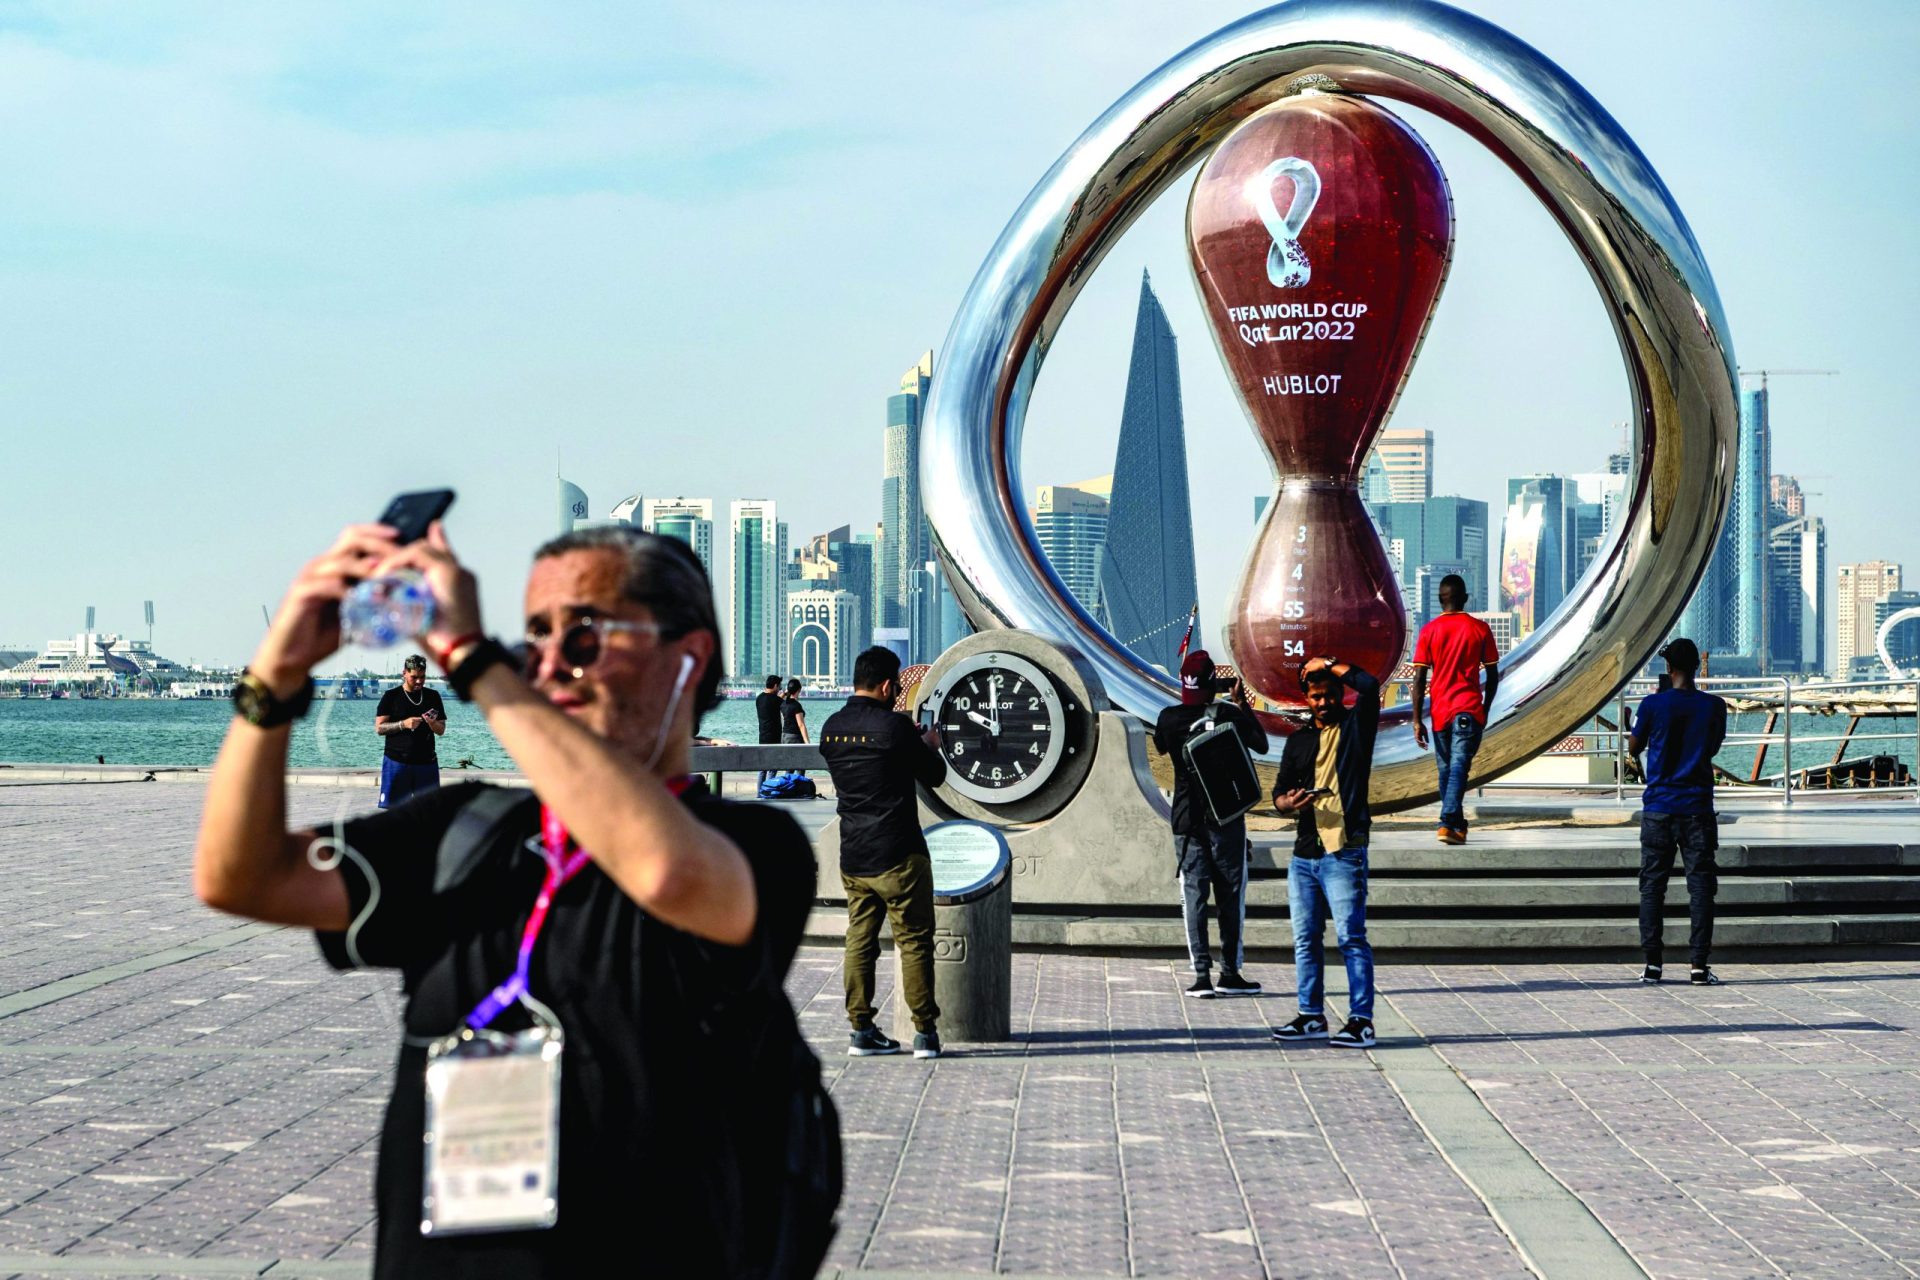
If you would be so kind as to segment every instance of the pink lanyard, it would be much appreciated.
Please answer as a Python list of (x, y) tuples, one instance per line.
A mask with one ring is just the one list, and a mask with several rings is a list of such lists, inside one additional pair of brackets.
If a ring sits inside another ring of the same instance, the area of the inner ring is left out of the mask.
[[(514, 972), (494, 989), (464, 1020), (473, 1031), (485, 1028), (509, 1006), (527, 994), (531, 959), (535, 945), (544, 926), (554, 895), (592, 860), (590, 854), (572, 843), (564, 825), (551, 808), (543, 804), (541, 808), (541, 837), (548, 869), (521, 938)], [(668, 780), (667, 785), (674, 795), (681, 796), (691, 784), (691, 778), (681, 777)]]

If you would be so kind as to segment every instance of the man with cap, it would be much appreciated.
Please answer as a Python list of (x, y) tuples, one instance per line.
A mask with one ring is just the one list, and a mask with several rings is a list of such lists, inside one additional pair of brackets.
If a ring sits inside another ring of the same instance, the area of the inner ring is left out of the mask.
[[(1242, 976), (1248, 845), (1243, 818), (1237, 817), (1222, 826), (1211, 825), (1205, 802), (1191, 777), (1183, 747), (1189, 737), (1219, 723), (1230, 723), (1250, 752), (1265, 752), (1269, 737), (1249, 709), (1243, 683), (1235, 679), (1216, 677), (1213, 660), (1205, 650), (1194, 650), (1181, 663), (1181, 703), (1161, 711), (1154, 729), (1155, 746), (1172, 762), (1174, 781), (1171, 814), (1189, 950), (1195, 980), (1185, 993), (1194, 998), (1258, 994), (1262, 987)], [(1217, 980), (1210, 978), (1211, 960), (1205, 917), (1210, 888), (1221, 934), (1221, 971)]]
[(1643, 699), (1632, 724), (1627, 746), (1637, 759), (1644, 751), (1640, 883), (1640, 935), (1646, 963), (1640, 981), (1657, 984), (1663, 977), (1663, 910), (1667, 886), (1677, 851), (1683, 860), (1690, 905), (1690, 980), (1693, 985), (1717, 985), (1719, 980), (1709, 966), (1717, 879), (1717, 823), (1713, 794), (1713, 759), (1725, 741), (1728, 707), (1723, 699), (1695, 687), (1701, 657), (1693, 640), (1677, 637), (1658, 654), (1667, 664), (1671, 685)]
[(434, 738), (446, 731), (445, 709), (439, 694), (426, 686), (426, 665), (424, 657), (416, 653), (405, 659), (401, 684), (385, 693), (378, 704), (375, 723), (376, 734), (385, 740), (378, 805), (382, 809), (399, 805), (413, 795), (438, 788), (440, 781)]

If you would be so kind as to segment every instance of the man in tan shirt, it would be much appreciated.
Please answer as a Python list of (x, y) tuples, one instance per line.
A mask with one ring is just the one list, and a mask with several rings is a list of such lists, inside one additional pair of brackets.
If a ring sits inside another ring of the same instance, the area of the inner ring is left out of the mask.
[[(1298, 815), (1296, 842), (1288, 873), (1290, 914), (1294, 933), (1299, 1016), (1273, 1033), (1280, 1042), (1326, 1039), (1340, 1047), (1367, 1048), (1373, 1046), (1373, 961), (1365, 926), (1370, 811), (1367, 799), (1380, 704), (1379, 681), (1368, 672), (1329, 656), (1310, 660), (1301, 675), (1313, 721), (1289, 737), (1278, 772), (1274, 802), (1277, 813)], [(1348, 1019), (1341, 1030), (1330, 1035), (1323, 1004), (1322, 937), (1328, 918), (1334, 922), (1349, 981)], [(1349, 690), (1355, 699), (1351, 708), (1344, 704)]]

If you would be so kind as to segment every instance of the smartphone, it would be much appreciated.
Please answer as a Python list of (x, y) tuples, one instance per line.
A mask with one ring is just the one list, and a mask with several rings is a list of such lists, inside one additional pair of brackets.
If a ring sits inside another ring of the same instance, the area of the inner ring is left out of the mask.
[(443, 516), (453, 503), (456, 495), (450, 488), (400, 494), (392, 499), (377, 522), (396, 529), (397, 541), (402, 545), (411, 544), (425, 537), (430, 525)]
[(1328, 788), (1314, 788), (1307, 793), (1311, 797), (1320, 797), (1334, 794), (1333, 790)]

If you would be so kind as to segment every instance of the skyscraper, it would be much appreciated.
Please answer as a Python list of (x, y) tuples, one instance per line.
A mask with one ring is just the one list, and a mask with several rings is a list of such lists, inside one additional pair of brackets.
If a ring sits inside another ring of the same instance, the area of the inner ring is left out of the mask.
[(1817, 674), (1826, 671), (1825, 620), (1827, 541), (1823, 522), (1818, 516), (1779, 519), (1769, 533), (1769, 582), (1773, 597), (1768, 607), (1769, 651), (1773, 673)]
[(636, 518), (640, 515), (644, 497), (636, 493), (615, 504), (609, 514), (610, 521), (638, 524), (641, 522)]
[(1840, 565), (1837, 569), (1837, 634), (1833, 670), (1836, 675), (1846, 676), (1854, 659), (1875, 654), (1874, 606), (1883, 597), (1902, 588), (1902, 567), (1898, 562), (1877, 561)]
[(1508, 480), (1508, 507), (1504, 517), (1500, 580), (1500, 608), (1515, 613), (1516, 633), (1522, 638), (1547, 620), (1564, 596), (1565, 481), (1559, 476), (1541, 475)]
[(1110, 504), (1106, 498), (1076, 486), (1048, 485), (1040, 487), (1032, 516), (1039, 545), (1067, 589), (1089, 613), (1096, 610), (1099, 569), (1107, 535)]
[(926, 559), (919, 491), (919, 418), (931, 377), (932, 351), (928, 352), (902, 376), (898, 392), (889, 397), (883, 445), (883, 471), (881, 505), (881, 532), (877, 557), (874, 625), (885, 628), (908, 627), (909, 592), (914, 567)]
[(1709, 658), (1709, 671), (1716, 675), (1762, 675), (1768, 670), (1770, 635), (1766, 619), (1772, 593), (1769, 585), (1770, 437), (1767, 390), (1764, 385), (1741, 393), (1733, 491), (1727, 515), (1709, 564), (1681, 620), (1679, 633), (1693, 640)]
[(648, 532), (676, 538), (691, 547), (708, 574), (710, 581), (714, 579), (713, 548), (713, 500), (702, 498), (673, 497), (641, 500), (639, 510), (641, 527)]
[(1405, 428), (1388, 428), (1382, 431), (1371, 452), (1368, 469), (1369, 481), (1373, 472), (1373, 461), (1377, 459), (1392, 502), (1421, 502), (1433, 495), (1433, 433), (1429, 430)]
[(933, 353), (929, 351), (902, 376), (898, 392), (889, 397), (883, 455), (882, 520), (877, 553), (874, 622), (877, 629), (907, 628), (911, 633), (911, 662), (930, 662), (968, 629), (936, 556), (920, 500), (919, 479), (920, 425), (931, 380)]
[(1107, 539), (1101, 558), (1098, 587), (1101, 619), (1110, 633), (1144, 662), (1171, 670), (1190, 611), (1198, 601), (1176, 339), (1148, 278), (1143, 274), (1109, 508)]
[(772, 500), (733, 500), (730, 510), (732, 552), (728, 670), (734, 678), (756, 681), (765, 675), (779, 673), (786, 662), (786, 637), (784, 601), (787, 552), (787, 527), (778, 520), (776, 505)]
[(811, 539), (810, 554), (815, 560), (823, 560), (833, 565), (833, 585), (853, 596), (857, 602), (856, 615), (851, 624), (838, 632), (839, 638), (853, 656), (872, 644), (872, 600), (874, 580), (874, 546), (871, 534), (856, 538), (849, 526), (841, 526)]
[(1467, 582), (1470, 602), (1484, 602), (1487, 594), (1487, 508), (1484, 502), (1453, 496), (1439, 496), (1420, 501), (1367, 503), (1367, 509), (1392, 557), (1397, 545), (1401, 562), (1397, 570), (1409, 618), (1416, 629), (1438, 612), (1434, 596), (1440, 578), (1456, 572)]
[(557, 476), (558, 521), (557, 530), (560, 535), (572, 532), (575, 522), (588, 519), (588, 499), (586, 493), (578, 486)]
[(1797, 518), (1806, 515), (1805, 495), (1795, 476), (1775, 475), (1770, 478), (1770, 502), (1787, 518)]

